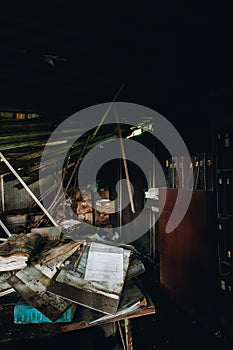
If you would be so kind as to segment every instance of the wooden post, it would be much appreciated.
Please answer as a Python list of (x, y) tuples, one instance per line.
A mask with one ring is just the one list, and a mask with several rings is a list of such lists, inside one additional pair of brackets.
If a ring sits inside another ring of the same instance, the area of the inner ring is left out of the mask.
[(126, 349), (129, 350), (133, 350), (133, 343), (132, 336), (131, 323), (129, 319), (125, 319), (124, 321), (125, 329), (126, 345)]
[[(116, 115), (117, 123), (117, 127), (119, 136), (121, 151), (123, 162), (125, 172), (127, 183), (127, 187), (130, 201), (131, 209), (132, 212), (135, 213), (135, 209), (134, 205), (133, 196), (130, 184), (130, 180), (129, 175), (127, 163), (125, 151), (123, 142), (121, 130), (119, 120), (117, 114)], [(115, 112), (116, 114), (116, 109)]]

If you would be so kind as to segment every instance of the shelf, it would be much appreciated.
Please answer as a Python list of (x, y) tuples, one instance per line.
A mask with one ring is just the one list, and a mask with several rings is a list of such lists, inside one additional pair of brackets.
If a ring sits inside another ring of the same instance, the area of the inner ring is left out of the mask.
[(231, 172), (232, 171), (233, 173), (233, 168), (218, 168), (217, 171), (217, 173), (226, 172)]
[(218, 218), (224, 217), (228, 217), (233, 218), (233, 214), (229, 214), (223, 213), (218, 212), (218, 214), (217, 212)]
[(233, 268), (233, 263), (225, 262), (227, 261), (222, 261), (222, 265), (223, 264), (226, 266)]
[(218, 229), (217, 236), (218, 234), (218, 247), (220, 256), (218, 261), (219, 273), (219, 277), (221, 292), (218, 299), (221, 322), (223, 321), (233, 326), (233, 316), (232, 312), (233, 302), (233, 262), (231, 257), (227, 258), (227, 250), (233, 252), (233, 242), (231, 236), (233, 225), (233, 208), (232, 204), (233, 186), (233, 145), (232, 141), (233, 131), (232, 127), (233, 125), (233, 119), (218, 122), (215, 126), (215, 158), (216, 163), (215, 172), (216, 199), (217, 219), (221, 225)]

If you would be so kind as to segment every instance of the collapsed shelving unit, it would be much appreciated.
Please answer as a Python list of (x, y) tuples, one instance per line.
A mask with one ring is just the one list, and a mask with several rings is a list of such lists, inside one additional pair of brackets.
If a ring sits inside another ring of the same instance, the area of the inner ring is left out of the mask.
[[(0, 161), (5, 163), (5, 164), (13, 174), (18, 180), (20, 183), (25, 189), (44, 213), (49, 219), (54, 226), (57, 227), (58, 225), (57, 223), (46, 209), (38, 199), (27, 185), (19, 175), (9, 162), (1, 152), (0, 153)], [(0, 219), (0, 224), (8, 236), (12, 235), (11, 234), (3, 222)]]

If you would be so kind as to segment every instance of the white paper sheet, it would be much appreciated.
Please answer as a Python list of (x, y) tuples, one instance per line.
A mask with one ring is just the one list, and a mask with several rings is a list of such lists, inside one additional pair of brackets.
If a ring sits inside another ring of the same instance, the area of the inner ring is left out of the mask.
[(123, 257), (124, 249), (120, 247), (117, 247), (99, 243), (92, 242), (91, 245), (88, 256), (86, 268), (85, 273), (85, 279), (95, 281), (104, 281), (108, 282), (113, 279), (116, 283), (123, 283)]

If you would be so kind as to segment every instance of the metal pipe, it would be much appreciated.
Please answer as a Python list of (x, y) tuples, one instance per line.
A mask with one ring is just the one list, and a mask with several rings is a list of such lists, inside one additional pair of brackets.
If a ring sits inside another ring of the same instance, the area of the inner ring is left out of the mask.
[(4, 188), (4, 180), (3, 175), (0, 175), (0, 179), (1, 195), (1, 202), (2, 212), (6, 211), (5, 210), (5, 203)]
[(0, 221), (0, 225), (8, 236), (10, 237), (12, 235), (5, 225), (2, 221), (1, 219)]
[(55, 227), (59, 226), (53, 218), (49, 213), (44, 207), (38, 199), (31, 190), (22, 179), (11, 165), (1, 152), (0, 153), (0, 158), (8, 167), (16, 177), (18, 180), (23, 186), (29, 194), (34, 200), (42, 210), (47, 216), (53, 224)]

